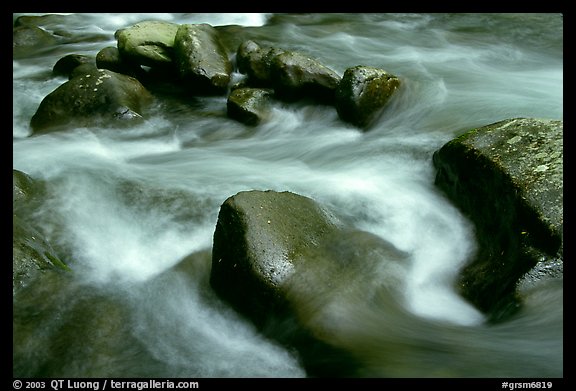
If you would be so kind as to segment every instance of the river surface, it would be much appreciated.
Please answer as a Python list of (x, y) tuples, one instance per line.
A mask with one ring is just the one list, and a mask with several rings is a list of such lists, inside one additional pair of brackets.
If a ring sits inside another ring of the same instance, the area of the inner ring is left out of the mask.
[[(472, 128), (515, 117), (563, 119), (563, 18), (557, 14), (110, 14), (69, 14), (60, 25), (46, 26), (48, 31), (88, 37), (26, 58), (13, 59), (13, 167), (47, 183), (52, 191), (34, 217), (48, 239), (71, 255), (67, 260), (74, 274), (73, 282), (57, 283), (41, 292), (14, 298), (14, 308), (41, 308), (14, 323), (14, 376), (71, 377), (307, 377), (296, 353), (265, 338), (247, 321), (219, 301), (208, 285), (212, 240), (220, 204), (229, 196), (248, 189), (288, 191), (311, 197), (353, 226), (380, 236), (411, 255), (409, 272), (401, 286), (404, 310), (421, 321), (409, 323), (401, 314), (388, 316), (351, 310), (348, 317), (354, 353), (367, 365), (357, 376), (396, 377), (563, 377), (563, 285), (561, 280), (534, 289), (526, 298), (525, 307), (511, 319), (496, 325), (488, 324), (484, 316), (452, 290), (453, 279), (477, 249), (472, 226), (435, 186), (431, 155), (446, 142)], [(277, 104), (268, 120), (253, 129), (226, 117), (226, 97), (198, 97), (193, 105), (163, 102), (142, 124), (129, 129), (85, 128), (37, 136), (32, 134), (28, 123), (43, 98), (67, 79), (50, 75), (53, 66), (60, 57), (70, 53), (94, 55), (105, 46), (115, 46), (114, 31), (146, 19), (184, 23), (237, 24), (255, 29), (264, 26), (266, 44), (305, 52), (342, 75), (348, 66), (367, 65), (382, 68), (399, 77), (403, 83), (373, 128), (365, 133), (340, 121), (333, 106), (294, 104)]]

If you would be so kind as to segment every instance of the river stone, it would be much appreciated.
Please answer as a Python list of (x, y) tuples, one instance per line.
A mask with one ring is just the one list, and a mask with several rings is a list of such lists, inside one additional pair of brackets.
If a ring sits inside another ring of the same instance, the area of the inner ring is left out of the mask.
[(95, 64), (95, 60), (92, 56), (77, 54), (70, 54), (65, 56), (58, 60), (54, 66), (52, 71), (54, 75), (59, 76), (64, 76), (69, 77), (74, 69), (79, 66), (87, 63), (90, 64)]
[(362, 128), (367, 128), (381, 115), (384, 108), (392, 95), (400, 85), (400, 80), (395, 76), (390, 74), (382, 69), (366, 66), (355, 66), (346, 70), (336, 90), (336, 96), (335, 105), (340, 118), (345, 121)]
[(270, 71), (272, 80), (272, 84), (277, 96), (285, 100), (293, 101), (304, 98), (313, 98), (329, 104), (334, 102), (335, 91), (341, 79), (341, 77), (334, 71), (321, 63), (317, 60), (311, 58), (302, 53), (291, 51), (285, 51), (272, 57), (270, 61)]
[(285, 52), (284, 50), (270, 47), (263, 48), (257, 43), (251, 40), (248, 40), (239, 45), (236, 55), (236, 59), (238, 70), (239, 72), (247, 75), (251, 86), (272, 87), (271, 62), (274, 57)]
[(45, 132), (70, 127), (108, 125), (128, 125), (142, 120), (143, 109), (152, 101), (152, 96), (140, 82), (134, 78), (107, 70), (98, 69), (90, 64), (85, 64), (75, 68), (72, 78), (57, 88), (43, 99), (30, 122), (33, 132)]
[(563, 212), (563, 121), (528, 118), (513, 118), (471, 130), (446, 144), (434, 153), (433, 161), (437, 171), (435, 183), (475, 224), (479, 246), (478, 254), (461, 273), (459, 287), (463, 295), (482, 310), (497, 319), (505, 316), (520, 305), (516, 290), (517, 284), (523, 276), (557, 276), (562, 274)]
[(38, 230), (29, 222), (33, 217), (33, 212), (44, 192), (43, 186), (28, 175), (18, 170), (13, 170), (13, 295), (17, 294), (21, 289), (46, 272), (68, 270), (67, 266), (60, 260), (55, 251)]
[(152, 21), (143, 21), (127, 28), (122, 29), (115, 31), (115, 37), (117, 40), (117, 46), (121, 56), (127, 60), (143, 65), (153, 67), (158, 66), (162, 67), (172, 64), (174, 41), (179, 25), (171, 22), (150, 20)]
[(179, 26), (175, 37), (174, 50), (174, 56), (177, 71), (184, 83), (188, 84), (193, 90), (203, 94), (222, 94), (226, 92), (230, 81), (233, 68), (226, 51), (219, 39), (217, 30), (209, 24), (184, 24)]
[[(345, 226), (312, 199), (290, 192), (260, 191), (253, 190), (239, 193), (227, 199), (221, 206), (214, 235), (210, 284), (218, 295), (255, 323), (266, 335), (298, 350), (308, 371), (315, 374), (344, 375), (346, 370), (353, 371), (355, 364), (339, 344), (344, 339), (340, 320), (348, 309), (369, 304), (375, 296), (394, 297), (404, 277), (407, 255), (377, 236)], [(388, 304), (393, 306), (401, 300), (397, 297)]]
[(240, 88), (232, 90), (228, 97), (227, 102), (227, 115), (231, 118), (248, 125), (257, 125), (263, 121), (267, 116), (270, 109), (270, 101), (273, 91), (264, 89), (254, 88)]

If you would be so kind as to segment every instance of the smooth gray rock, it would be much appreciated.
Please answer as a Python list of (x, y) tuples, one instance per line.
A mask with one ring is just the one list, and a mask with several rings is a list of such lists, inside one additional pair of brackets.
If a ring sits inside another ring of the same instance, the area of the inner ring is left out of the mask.
[(121, 56), (127, 60), (139, 64), (153, 67), (170, 65), (173, 61), (173, 53), (174, 41), (179, 25), (177, 24), (164, 21), (151, 20), (141, 22), (129, 27), (116, 31), (115, 36), (117, 40), (117, 46)]

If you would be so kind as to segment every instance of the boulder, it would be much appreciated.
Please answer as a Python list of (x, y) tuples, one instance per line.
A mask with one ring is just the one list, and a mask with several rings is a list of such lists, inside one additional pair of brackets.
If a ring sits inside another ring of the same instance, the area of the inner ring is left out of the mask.
[(238, 47), (236, 58), (239, 72), (246, 74), (251, 85), (263, 87), (273, 88), (277, 97), (287, 101), (294, 101), (305, 98), (317, 99), (323, 103), (333, 103), (335, 91), (341, 78), (336, 72), (322, 64), (318, 61), (298, 52), (268, 47), (264, 48), (252, 40), (247, 40)]
[(65, 128), (69, 126), (97, 126), (101, 124), (125, 125), (129, 125), (142, 119), (143, 110), (152, 100), (151, 94), (134, 78), (107, 70), (98, 69), (89, 63), (75, 68), (71, 79), (60, 86), (43, 99), (32, 119), (30, 124), (34, 132), (45, 132)]
[(304, 98), (311, 98), (319, 100), (324, 103), (334, 103), (335, 91), (341, 79), (336, 72), (322, 64), (318, 61), (298, 52), (292, 51), (287, 51), (276, 55), (271, 58), (270, 69), (272, 80), (272, 85), (275, 90), (277, 96), (285, 100), (292, 101)]
[(141, 81), (145, 74), (145, 71), (141, 68), (139, 64), (133, 63), (122, 58), (117, 47), (105, 47), (98, 52), (96, 56), (96, 66), (100, 69), (106, 69), (115, 72), (134, 77)]
[(258, 87), (272, 87), (271, 64), (271, 59), (284, 52), (284, 50), (273, 48), (263, 48), (258, 44), (250, 39), (242, 43), (238, 48), (236, 55), (236, 60), (239, 73), (240, 72), (247, 75), (250, 85)]
[(377, 236), (345, 226), (312, 199), (290, 192), (260, 191), (245, 191), (228, 198), (221, 206), (214, 235), (210, 284), (218, 295), (251, 320), (268, 336), (298, 350), (309, 373), (313, 375), (326, 374), (344, 376), (355, 368), (356, 362), (341, 345), (344, 332), (338, 319), (346, 314), (346, 309), (369, 304), (374, 296), (395, 297), (404, 277), (407, 255)]
[[(460, 277), (459, 288), (464, 296), (496, 320), (505, 317), (521, 304), (516, 287), (520, 279), (528, 273), (531, 279), (547, 275), (562, 276), (563, 210), (563, 122), (558, 120), (545, 120), (529, 118), (513, 118), (471, 130), (446, 144), (432, 155), (437, 172), (435, 182), (475, 225), (479, 248), (477, 255), (463, 270)], [(553, 269), (545, 274), (539, 271)]]
[(188, 84), (193, 90), (202, 94), (224, 94), (227, 90), (233, 68), (226, 51), (219, 39), (217, 30), (209, 24), (184, 24), (179, 26), (176, 35), (174, 45), (174, 57), (177, 71), (184, 83)]
[(70, 54), (63, 57), (57, 61), (53, 68), (52, 73), (57, 76), (64, 76), (69, 77), (74, 69), (79, 66), (85, 64), (95, 64), (95, 61), (93, 57), (87, 55), (75, 54)]
[(346, 70), (336, 90), (335, 101), (335, 105), (340, 118), (343, 120), (361, 128), (368, 128), (381, 114), (384, 108), (392, 95), (400, 85), (399, 79), (382, 69), (368, 66), (357, 66), (346, 69)]
[(173, 53), (174, 41), (179, 25), (174, 23), (152, 20), (154, 21), (143, 21), (127, 28), (116, 30), (115, 37), (117, 41), (117, 46), (121, 56), (128, 61), (152, 67), (158, 66), (163, 67), (171, 65), (173, 61)]
[(257, 125), (268, 116), (270, 101), (273, 91), (264, 89), (254, 88), (239, 88), (233, 90), (228, 97), (227, 102), (227, 115), (231, 118), (248, 125)]

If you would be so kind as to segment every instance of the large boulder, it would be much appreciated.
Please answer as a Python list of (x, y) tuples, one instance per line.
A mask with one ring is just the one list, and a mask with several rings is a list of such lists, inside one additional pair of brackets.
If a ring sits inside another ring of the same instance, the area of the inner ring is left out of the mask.
[(245, 191), (228, 198), (221, 206), (214, 235), (210, 283), (217, 294), (250, 319), (267, 335), (298, 350), (306, 368), (312, 375), (344, 375), (355, 369), (355, 363), (340, 344), (344, 333), (338, 320), (346, 314), (346, 309), (369, 304), (375, 296), (394, 296), (405, 272), (407, 255), (377, 236), (346, 227), (312, 199), (289, 192), (259, 191)]
[[(563, 210), (563, 122), (556, 120), (544, 120), (529, 118), (514, 118), (471, 130), (449, 142), (433, 154), (433, 161), (437, 170), (436, 183), (476, 226), (479, 249), (477, 255), (462, 272), (459, 287), (465, 297), (495, 319), (504, 317), (520, 305), (516, 284), (527, 273), (533, 276), (562, 276)], [(536, 270), (548, 270), (548, 273), (540, 273)]]
[(230, 81), (233, 68), (226, 51), (219, 39), (218, 32), (215, 28), (208, 24), (183, 24), (177, 29), (174, 45), (174, 57), (177, 71), (181, 79), (195, 91), (202, 93), (209, 93), (222, 94), (226, 92)]
[(44, 132), (73, 126), (124, 125), (128, 125), (141, 120), (144, 108), (152, 101), (152, 96), (139, 81), (131, 77), (107, 70), (97, 69), (93, 64), (85, 64), (75, 68), (71, 79), (60, 86), (43, 99), (32, 119), (30, 124), (34, 132)]
[(121, 57), (131, 62), (152, 67), (158, 66), (163, 67), (171, 65), (173, 61), (173, 55), (174, 41), (179, 25), (171, 22), (151, 20), (152, 21), (143, 21), (126, 28), (115, 31), (115, 37), (117, 40), (117, 46)]
[(284, 50), (276, 48), (263, 48), (257, 43), (251, 40), (248, 40), (240, 44), (236, 53), (236, 61), (239, 73), (240, 72), (247, 75), (250, 85), (258, 87), (272, 87), (271, 64), (271, 60), (277, 55), (284, 53)]
[(336, 90), (335, 105), (340, 118), (345, 121), (362, 128), (368, 128), (380, 115), (392, 95), (400, 85), (400, 80), (395, 76), (382, 69), (368, 66), (356, 66), (346, 69), (346, 70)]

